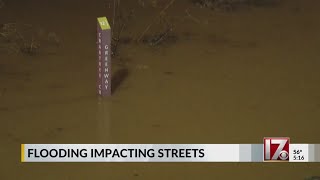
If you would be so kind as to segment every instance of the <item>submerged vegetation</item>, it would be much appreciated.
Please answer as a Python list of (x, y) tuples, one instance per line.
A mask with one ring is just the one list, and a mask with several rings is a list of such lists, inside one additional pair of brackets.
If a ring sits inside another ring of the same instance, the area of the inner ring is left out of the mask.
[(35, 55), (40, 53), (40, 47), (44, 51), (50, 47), (58, 47), (60, 44), (60, 38), (53, 32), (46, 32), (41, 28), (37, 28), (31, 25), (27, 24), (7, 23), (0, 25), (0, 50), (9, 53), (21, 53), (29, 55)]
[(279, 3), (279, 0), (192, 0), (193, 3), (200, 7), (205, 8), (209, 8), (213, 10), (227, 10), (232, 11), (237, 9), (242, 6), (261, 7), (268, 7), (273, 6)]

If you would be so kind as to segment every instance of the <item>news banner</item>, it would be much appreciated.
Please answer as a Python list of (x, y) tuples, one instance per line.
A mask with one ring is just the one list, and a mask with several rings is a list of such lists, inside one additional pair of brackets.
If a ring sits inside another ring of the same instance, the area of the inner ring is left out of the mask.
[(268, 138), (264, 138), (262, 144), (21, 144), (21, 162), (320, 162), (320, 144), (290, 144), (290, 138), (284, 137), (272, 137)]

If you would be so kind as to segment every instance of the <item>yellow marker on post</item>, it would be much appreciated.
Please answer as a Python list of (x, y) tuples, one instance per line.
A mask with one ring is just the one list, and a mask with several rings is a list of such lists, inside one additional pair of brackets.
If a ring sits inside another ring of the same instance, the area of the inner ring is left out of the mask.
[(106, 17), (101, 17), (97, 18), (97, 54), (98, 58), (97, 63), (97, 87), (98, 95), (103, 96), (111, 96), (111, 53), (112, 55), (111, 46), (111, 39), (112, 39), (110, 26)]
[(100, 25), (101, 30), (104, 30), (111, 29), (110, 26), (106, 17), (100, 17), (99, 16), (98, 21)]

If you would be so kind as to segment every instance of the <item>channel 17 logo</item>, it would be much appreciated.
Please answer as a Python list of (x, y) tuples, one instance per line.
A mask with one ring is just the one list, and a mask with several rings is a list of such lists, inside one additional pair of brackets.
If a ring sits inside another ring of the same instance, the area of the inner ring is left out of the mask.
[(280, 138), (264, 138), (264, 161), (288, 161), (289, 159), (289, 150), (290, 138), (282, 138), (278, 137)]

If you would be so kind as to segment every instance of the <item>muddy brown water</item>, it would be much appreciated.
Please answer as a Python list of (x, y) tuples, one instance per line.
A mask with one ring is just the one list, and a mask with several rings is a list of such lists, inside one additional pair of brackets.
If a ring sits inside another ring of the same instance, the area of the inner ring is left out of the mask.
[[(177, 38), (174, 42), (155, 47), (127, 43), (119, 47), (120, 58), (114, 60), (114, 71), (120, 70), (116, 62), (122, 60), (126, 62), (127, 73), (111, 98), (103, 99), (97, 98), (95, 89), (96, 65), (95, 29), (96, 17), (101, 16), (111, 17), (112, 13), (108, 1), (43, 1), (29, 0), (21, 2), (14, 0), (7, 2), (5, 7), (0, 10), (0, 23), (12, 22), (33, 24), (55, 33), (61, 38), (61, 46), (52, 53), (42, 52), (35, 56), (0, 53), (0, 151), (1, 157), (0, 179), (6, 180), (13, 179), (156, 179), (275, 179), (300, 179), (320, 175), (320, 165), (316, 163), (287, 164), (261, 163), (146, 163), (68, 163), (20, 163), (20, 143), (216, 143), (261, 143), (264, 136), (289, 136), (294, 143), (320, 143), (319, 129), (320, 109), (320, 20), (319, 1), (315, 0), (286, 1), (275, 7), (244, 8), (233, 12), (215, 12), (197, 7), (186, 1), (178, 1), (169, 9), (168, 14), (174, 21)], [(123, 33), (125, 37), (137, 36), (143, 30), (165, 3), (161, 3), (156, 7), (141, 7), (134, 1), (121, 1), (121, 6), (134, 9), (134, 16)]]

